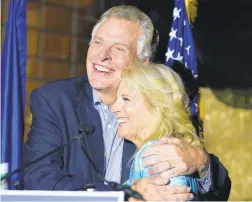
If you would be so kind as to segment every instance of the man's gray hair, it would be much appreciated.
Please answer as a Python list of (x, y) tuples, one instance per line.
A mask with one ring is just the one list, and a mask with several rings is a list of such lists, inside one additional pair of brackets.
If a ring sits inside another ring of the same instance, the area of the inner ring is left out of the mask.
[(150, 58), (152, 57), (153, 51), (151, 46), (154, 28), (154, 27), (150, 18), (143, 12), (137, 8), (133, 6), (127, 5), (122, 5), (120, 6), (116, 6), (111, 8), (103, 14), (98, 22), (97, 22), (92, 31), (92, 41), (96, 31), (101, 24), (109, 18), (111, 17), (115, 17), (115, 18), (127, 20), (135, 22), (141, 26), (141, 34), (139, 40), (138, 38), (137, 47), (137, 56), (139, 57), (140, 61), (144, 61), (145, 59)]

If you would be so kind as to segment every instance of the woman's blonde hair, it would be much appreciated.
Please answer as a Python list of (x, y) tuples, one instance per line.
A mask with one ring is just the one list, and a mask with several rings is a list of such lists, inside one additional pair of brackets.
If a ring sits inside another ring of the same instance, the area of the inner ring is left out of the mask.
[(156, 117), (151, 128), (150, 135), (144, 140), (143, 144), (150, 140), (160, 139), (162, 137), (166, 135), (170, 136), (174, 136), (184, 140), (191, 144), (203, 147), (203, 138), (196, 135), (195, 129), (190, 119), (189, 99), (185, 91), (183, 83), (179, 75), (170, 68), (161, 64), (150, 64), (146, 65), (142, 63), (136, 63), (131, 67), (122, 72), (122, 80), (129, 88), (131, 90), (141, 94), (144, 98), (147, 109), (153, 111), (156, 115)]

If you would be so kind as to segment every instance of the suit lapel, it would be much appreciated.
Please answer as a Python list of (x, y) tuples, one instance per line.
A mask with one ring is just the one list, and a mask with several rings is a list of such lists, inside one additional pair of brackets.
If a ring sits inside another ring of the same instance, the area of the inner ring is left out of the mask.
[[(87, 149), (92, 159), (97, 167), (103, 175), (105, 174), (104, 169), (104, 142), (102, 132), (102, 125), (101, 121), (100, 116), (97, 110), (95, 109), (93, 101), (93, 95), (92, 88), (87, 81), (82, 88), (77, 98), (77, 102), (76, 109), (78, 115), (79, 121), (79, 125), (84, 124), (91, 124), (95, 125), (95, 131), (92, 135), (84, 137), (84, 141)], [(125, 182), (129, 177), (130, 167), (132, 162), (130, 161), (133, 156), (136, 149), (135, 145), (126, 140), (124, 141), (123, 150), (122, 164), (121, 183)], [(97, 177), (96, 173), (92, 167), (92, 171), (93, 178), (97, 183), (102, 181)]]
[(122, 165), (121, 184), (122, 183), (124, 183), (129, 177), (130, 168), (132, 163), (132, 161), (130, 161), (133, 156), (135, 151), (136, 151), (136, 148), (134, 144), (126, 140), (124, 140), (123, 152)]
[[(87, 83), (86, 82), (82, 89), (77, 98), (77, 106), (76, 110), (79, 117), (80, 124), (91, 124), (95, 126), (95, 131), (93, 134), (84, 137), (84, 140), (86, 148), (95, 164), (102, 174), (103, 174), (104, 166), (104, 144), (101, 125), (102, 125), (101, 122), (99, 114), (95, 108), (93, 102), (93, 97), (92, 90), (91, 86)], [(101, 182), (100, 178), (97, 175), (94, 169), (92, 167), (93, 179), (97, 182)]]

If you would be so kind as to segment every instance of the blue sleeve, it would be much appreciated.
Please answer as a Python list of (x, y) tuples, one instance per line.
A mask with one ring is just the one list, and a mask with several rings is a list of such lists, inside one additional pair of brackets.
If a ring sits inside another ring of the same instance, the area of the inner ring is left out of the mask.
[(147, 143), (142, 147), (138, 150), (134, 157), (134, 160), (131, 166), (129, 177), (129, 179), (123, 184), (126, 185), (130, 186), (136, 181), (145, 177), (150, 177), (150, 175), (148, 173), (148, 168), (145, 168), (143, 162), (143, 160), (141, 156), (144, 151), (145, 151), (147, 147), (153, 144), (153, 141), (151, 141)]
[[(148, 168), (145, 168), (143, 162), (141, 155), (146, 148), (146, 147), (137, 152), (137, 153), (131, 167), (129, 178), (125, 183), (125, 185), (131, 186), (136, 181), (145, 177), (151, 177), (148, 172)], [(180, 176), (171, 178), (170, 179), (169, 185), (173, 186), (174, 185), (183, 185), (187, 186), (191, 188), (191, 191), (194, 195), (194, 200), (198, 200), (198, 192), (197, 183), (196, 179), (188, 176)]]
[(195, 178), (188, 176), (176, 176), (178, 177), (174, 177), (170, 178), (170, 180), (169, 185), (173, 186), (174, 185), (183, 185), (187, 186), (191, 188), (191, 193), (195, 194), (194, 195), (194, 200), (198, 200), (199, 199), (198, 194), (199, 194), (197, 184), (197, 182)]
[[(134, 158), (134, 160), (132, 164), (129, 176), (129, 179), (123, 184), (130, 186), (136, 181), (145, 177), (151, 177), (148, 172), (148, 168), (145, 168), (143, 162), (143, 160), (141, 156), (144, 151), (155, 142), (153, 141), (149, 141), (151, 142), (146, 143), (143, 147), (139, 149)], [(183, 185), (187, 186), (191, 188), (191, 191), (194, 195), (194, 200), (196, 199), (197, 201), (198, 197), (198, 193), (197, 182), (195, 178), (188, 176), (180, 176), (176, 177), (170, 178), (170, 182), (169, 185)]]

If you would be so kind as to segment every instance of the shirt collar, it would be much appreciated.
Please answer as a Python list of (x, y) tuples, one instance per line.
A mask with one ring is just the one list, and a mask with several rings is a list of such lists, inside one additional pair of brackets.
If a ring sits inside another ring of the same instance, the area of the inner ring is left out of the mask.
[(101, 104), (101, 100), (99, 96), (98, 95), (97, 91), (94, 89), (93, 90), (93, 99), (94, 105), (96, 105)]

